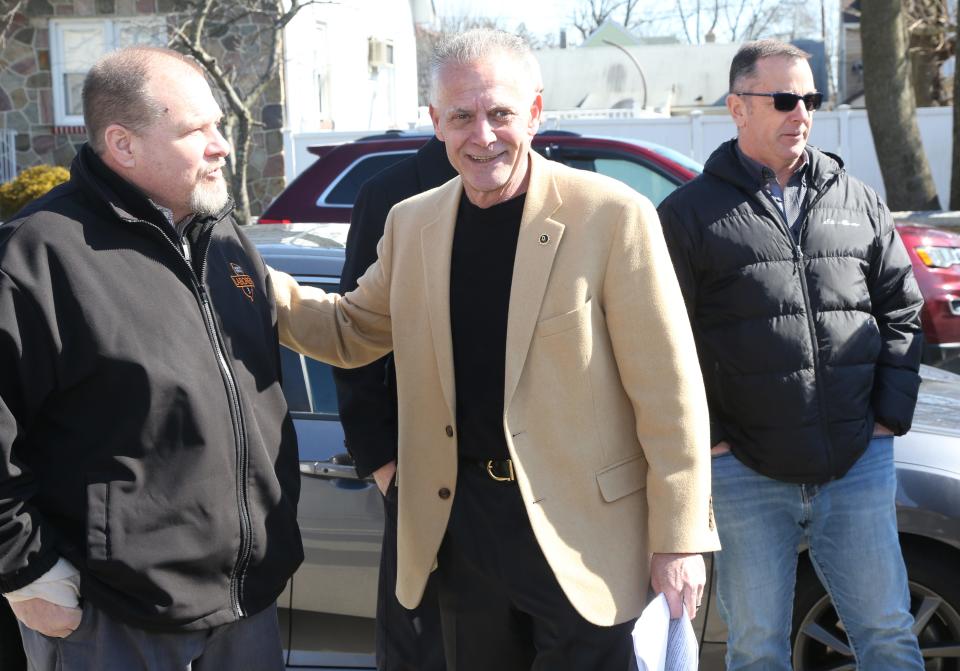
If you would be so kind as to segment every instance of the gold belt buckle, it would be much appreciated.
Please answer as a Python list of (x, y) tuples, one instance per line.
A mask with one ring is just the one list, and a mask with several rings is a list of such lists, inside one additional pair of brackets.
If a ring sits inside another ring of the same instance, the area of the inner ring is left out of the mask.
[(486, 463), (486, 469), (489, 477), (496, 481), (503, 482), (508, 482), (516, 480), (514, 468), (511, 460), (507, 458), (506, 462), (508, 469), (509, 476), (498, 476), (493, 472), (494, 460), (488, 460)]

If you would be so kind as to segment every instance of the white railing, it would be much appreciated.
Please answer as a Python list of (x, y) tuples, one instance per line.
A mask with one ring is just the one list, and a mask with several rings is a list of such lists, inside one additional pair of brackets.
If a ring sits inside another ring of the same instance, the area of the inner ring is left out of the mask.
[[(545, 112), (543, 128), (574, 131), (583, 134), (649, 141), (664, 145), (703, 162), (720, 143), (735, 136), (735, 126), (727, 114), (699, 113), (673, 117), (635, 118), (623, 117), (620, 113), (633, 114), (632, 110), (614, 110), (616, 115), (593, 116), (593, 112), (576, 114), (552, 111)], [(810, 139), (812, 145), (841, 156), (849, 173), (870, 185), (883, 197), (885, 192), (865, 109), (844, 108), (817, 112)], [(952, 131), (952, 107), (919, 108), (917, 118), (923, 143), (943, 208), (948, 206), (951, 163)], [(285, 133), (286, 179), (290, 181), (317, 158), (306, 150), (310, 145), (335, 144), (350, 141), (376, 131), (336, 132)], [(432, 133), (432, 128), (424, 127), (416, 130)]]
[(5, 183), (15, 178), (17, 174), (16, 147), (16, 138), (17, 132), (13, 130), (0, 129), (0, 183)]

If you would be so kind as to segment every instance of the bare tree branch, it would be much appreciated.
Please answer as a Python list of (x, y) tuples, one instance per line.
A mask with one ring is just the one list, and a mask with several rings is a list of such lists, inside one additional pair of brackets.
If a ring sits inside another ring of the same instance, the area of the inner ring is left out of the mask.
[(24, 4), (24, 0), (3, 0), (0, 4), (0, 48), (4, 45), (7, 37), (7, 33), (13, 24), (16, 17), (20, 11)]
[(709, 28), (705, 34), (710, 35), (715, 34), (714, 32), (717, 26), (719, 19), (720, 9), (719, 4), (719, 0), (714, 0), (714, 6), (713, 17), (712, 22)]
[[(277, 82), (282, 56), (282, 35), (284, 29), (305, 6), (327, 4), (333, 0), (289, 0), (289, 6), (282, 0), (180, 0), (180, 23), (172, 29), (171, 46), (191, 55), (208, 74), (224, 106), (224, 134), (231, 140), (234, 150), (227, 159), (238, 219), (245, 222), (250, 214), (250, 201), (247, 180), (254, 130), (265, 125), (257, 119), (256, 110), (268, 88)], [(256, 61), (240, 60), (239, 55), (249, 48), (258, 48), (266, 57)], [(231, 39), (235, 46), (227, 49), (218, 43), (219, 39)]]
[(676, 0), (676, 5), (684, 35), (689, 45), (694, 43), (689, 32), (688, 25), (689, 16), (684, 12), (682, 0)]
[(588, 37), (623, 5), (628, 5), (626, 10), (628, 15), (636, 4), (638, 0), (586, 0), (581, 6), (575, 9), (571, 21), (581, 34), (584, 39)]

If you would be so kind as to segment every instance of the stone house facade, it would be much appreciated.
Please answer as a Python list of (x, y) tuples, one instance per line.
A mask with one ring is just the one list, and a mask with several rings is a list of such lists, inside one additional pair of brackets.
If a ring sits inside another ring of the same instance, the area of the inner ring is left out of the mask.
[[(120, 46), (141, 43), (164, 45), (179, 22), (176, 0), (25, 0), (6, 32), (0, 55), (0, 132), (14, 141), (18, 170), (42, 163), (68, 166), (86, 137), (80, 106), (80, 94), (84, 72), (100, 55)], [(264, 125), (255, 131), (250, 157), (248, 186), (253, 214), (259, 212), (283, 187), (283, 85), (278, 76), (256, 103), (256, 118)], [(249, 64), (265, 62), (265, 40), (255, 39), (260, 27), (250, 18), (217, 32), (205, 46), (224, 60), (223, 64), (251, 77), (255, 71)]]

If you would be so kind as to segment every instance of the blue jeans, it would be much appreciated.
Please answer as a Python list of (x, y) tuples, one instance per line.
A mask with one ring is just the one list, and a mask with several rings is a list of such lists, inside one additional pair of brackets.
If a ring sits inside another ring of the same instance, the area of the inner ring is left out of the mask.
[(750, 469), (729, 453), (712, 458), (713, 507), (722, 550), (715, 554), (720, 612), (729, 628), (726, 658), (727, 670), (753, 669), (766, 671), (791, 670), (790, 634), (798, 553), (801, 544), (807, 544), (814, 568), (830, 596), (848, 636), (859, 669), (874, 671), (904, 671), (924, 668), (912, 627), (906, 573), (897, 535), (895, 505), (896, 477), (893, 459), (893, 438), (874, 438), (863, 455), (844, 477), (822, 485), (798, 485), (767, 478)]

